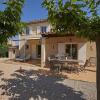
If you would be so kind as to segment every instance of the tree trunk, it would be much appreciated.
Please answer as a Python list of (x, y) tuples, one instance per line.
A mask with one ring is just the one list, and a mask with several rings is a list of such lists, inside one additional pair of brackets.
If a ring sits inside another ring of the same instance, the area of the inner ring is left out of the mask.
[(96, 51), (97, 55), (97, 71), (96, 76), (97, 88), (97, 100), (100, 100), (100, 36), (96, 38), (96, 49), (97, 53)]

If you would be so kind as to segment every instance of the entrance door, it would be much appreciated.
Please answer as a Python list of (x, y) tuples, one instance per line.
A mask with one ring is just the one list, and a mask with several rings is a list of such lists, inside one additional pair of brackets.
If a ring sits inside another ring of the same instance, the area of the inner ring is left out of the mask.
[(41, 56), (41, 45), (37, 45), (37, 57), (40, 58)]

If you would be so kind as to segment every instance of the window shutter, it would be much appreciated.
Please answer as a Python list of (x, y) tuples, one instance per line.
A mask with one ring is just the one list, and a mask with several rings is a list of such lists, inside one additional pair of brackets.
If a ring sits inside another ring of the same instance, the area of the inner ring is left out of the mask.
[(29, 29), (29, 34), (33, 34), (32, 30), (32, 26), (30, 26)]
[(78, 60), (81, 60), (83, 62), (79, 64), (83, 65), (84, 65), (84, 64), (86, 60), (86, 43), (80, 43), (78, 47)]
[(49, 24), (47, 27), (47, 32), (50, 32), (50, 28), (51, 28)]

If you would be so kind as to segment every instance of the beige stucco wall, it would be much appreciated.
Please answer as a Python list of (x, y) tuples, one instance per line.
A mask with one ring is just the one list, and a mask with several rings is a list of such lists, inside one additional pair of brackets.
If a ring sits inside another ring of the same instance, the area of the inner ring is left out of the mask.
[[(86, 53), (83, 49), (84, 53), (80, 53), (80, 56), (79, 53), (78, 54), (78, 57), (81, 57), (83, 59), (89, 59), (91, 57), (96, 57), (96, 50), (95, 43), (93, 42), (91, 43), (86, 41), (88, 40), (81, 38), (80, 38), (73, 36), (74, 37), (69, 36), (67, 37), (52, 37), (46, 38), (46, 43), (45, 41), (46, 45), (46, 58), (47, 60), (48, 56), (55, 55), (58, 53), (58, 44), (61, 43), (73, 43), (78, 44), (78, 52), (79, 52), (80, 47), (82, 46), (83, 48), (83, 46), (86, 47)], [(31, 56), (31, 58), (37, 58), (37, 54), (36, 47), (37, 45), (41, 44), (41, 40), (39, 39), (34, 40), (32, 39), (30, 40), (28, 40), (26, 44), (30, 45), (29, 46), (29, 49), (28, 50), (24, 50), (26, 51), (26, 55), (30, 54)], [(25, 46), (22, 46), (20, 54), (22, 52), (23, 55), (24, 48), (23, 47)]]
[[(24, 33), (21, 35), (19, 35), (19, 41), (20, 39), (19, 43), (19, 47), (20, 55), (23, 56), (24, 55), (24, 51), (26, 52), (26, 54), (30, 54), (31, 52), (31, 55), (33, 58), (36, 57), (36, 45), (39, 44), (38, 41), (41, 37), (40, 32), (40, 27), (43, 26), (47, 26), (47, 29), (49, 32), (50, 28), (50, 24), (47, 22), (41, 22), (43, 23), (29, 24), (28, 26), (30, 29), (30, 35), (25, 35), (25, 33)], [(23, 49), (25, 48), (25, 44), (29, 44), (29, 49), (25, 50)], [(33, 40), (30, 39), (31, 37), (32, 39)]]
[(82, 43), (86, 43), (86, 40), (81, 38), (75, 37), (76, 36), (73, 37), (70, 36), (66, 37), (55, 37), (47, 38), (46, 41), (46, 58), (51, 55), (54, 55), (58, 53), (58, 43), (77, 43), (75, 44)]
[(15, 54), (14, 54), (12, 49), (9, 49), (9, 57), (10, 59), (14, 59), (15, 58)]
[(37, 58), (37, 53), (36, 49), (37, 45), (40, 45), (40, 40), (29, 40), (28, 43), (30, 45), (30, 49), (29, 54), (32, 56), (30, 57), (34, 59), (35, 58)]
[(20, 40), (19, 48), (19, 52), (20, 56), (23, 56), (29, 53), (30, 51), (29, 52), (30, 48), (29, 46), (29, 49), (26, 49), (25, 45), (28, 45), (28, 42), (23, 40), (21, 42)]
[(96, 46), (95, 42), (87, 42), (87, 59), (89, 59), (91, 57), (96, 57)]
[(15, 59), (18, 55), (19, 57), (19, 50), (16, 48), (9, 48), (9, 58), (11, 59)]

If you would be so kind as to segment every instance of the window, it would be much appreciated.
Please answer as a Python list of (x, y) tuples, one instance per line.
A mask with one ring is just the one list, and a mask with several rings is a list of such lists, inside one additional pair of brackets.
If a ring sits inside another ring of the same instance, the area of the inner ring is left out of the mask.
[(26, 27), (26, 35), (29, 35), (29, 27)]
[(42, 25), (41, 30), (42, 33), (47, 32), (47, 26), (43, 26)]
[(66, 49), (65, 50), (67, 57), (73, 59), (77, 59), (77, 44), (66, 44)]

